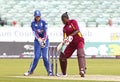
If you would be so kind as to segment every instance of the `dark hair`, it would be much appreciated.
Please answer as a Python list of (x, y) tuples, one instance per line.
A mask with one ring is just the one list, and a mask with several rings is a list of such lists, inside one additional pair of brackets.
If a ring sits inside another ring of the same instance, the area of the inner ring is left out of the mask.
[(68, 13), (66, 12), (62, 14), (61, 18), (65, 18), (69, 19)]

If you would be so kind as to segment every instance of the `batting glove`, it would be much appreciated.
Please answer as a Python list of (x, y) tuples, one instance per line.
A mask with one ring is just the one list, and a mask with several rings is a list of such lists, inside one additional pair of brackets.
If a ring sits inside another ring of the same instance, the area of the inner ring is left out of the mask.
[(72, 36), (68, 36), (68, 37), (64, 39), (64, 43), (65, 45), (69, 45), (70, 43), (71, 41), (72, 43), (73, 37)]

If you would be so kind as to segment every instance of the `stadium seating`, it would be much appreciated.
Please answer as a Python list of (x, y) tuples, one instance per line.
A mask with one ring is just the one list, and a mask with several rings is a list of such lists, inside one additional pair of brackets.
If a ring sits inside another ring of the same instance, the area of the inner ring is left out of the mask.
[(72, 18), (78, 20), (79, 24), (83, 24), (79, 26), (81, 26), (85, 27), (102, 26), (106, 26), (108, 23), (109, 18), (113, 17), (113, 24), (115, 24), (115, 26), (119, 26), (120, 24), (120, 6), (120, 1), (118, 0), (83, 0), (0, 0), (0, 17), (3, 19), (7, 19), (8, 24), (11, 25), (10, 23), (13, 21), (17, 21), (17, 24), (22, 25), (29, 25), (31, 21), (33, 18), (33, 12), (36, 8), (37, 9), (41, 10), (43, 19), (45, 19), (48, 23), (50, 27), (61, 27), (62, 25), (61, 18), (61, 14), (67, 11), (69, 14), (71, 19)]

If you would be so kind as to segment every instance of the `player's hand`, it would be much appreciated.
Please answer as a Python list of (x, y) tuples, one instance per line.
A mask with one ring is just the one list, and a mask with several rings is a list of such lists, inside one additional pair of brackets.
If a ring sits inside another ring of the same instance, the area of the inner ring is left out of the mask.
[(44, 48), (46, 44), (46, 39), (44, 38), (42, 38), (42, 41), (40, 45), (41, 45), (41, 48)]

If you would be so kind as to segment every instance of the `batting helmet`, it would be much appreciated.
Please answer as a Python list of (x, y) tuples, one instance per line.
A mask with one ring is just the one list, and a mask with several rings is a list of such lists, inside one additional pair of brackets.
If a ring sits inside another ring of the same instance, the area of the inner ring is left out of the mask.
[(41, 16), (41, 12), (39, 10), (35, 10), (34, 12), (34, 16)]

